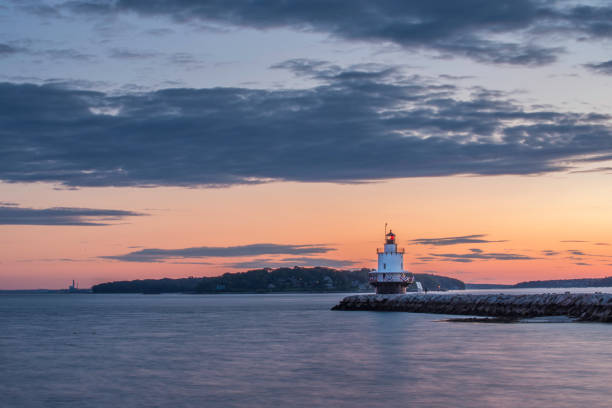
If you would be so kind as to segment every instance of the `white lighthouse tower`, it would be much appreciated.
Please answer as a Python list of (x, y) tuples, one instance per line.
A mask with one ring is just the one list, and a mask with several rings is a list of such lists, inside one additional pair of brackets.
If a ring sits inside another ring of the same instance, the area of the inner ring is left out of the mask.
[(371, 285), (375, 287), (377, 294), (399, 294), (406, 293), (406, 287), (415, 281), (411, 273), (404, 271), (403, 266), (403, 261), (404, 249), (398, 249), (395, 234), (390, 230), (385, 236), (385, 243), (383, 249), (377, 249), (378, 259), (378, 269), (369, 273), (369, 281)]

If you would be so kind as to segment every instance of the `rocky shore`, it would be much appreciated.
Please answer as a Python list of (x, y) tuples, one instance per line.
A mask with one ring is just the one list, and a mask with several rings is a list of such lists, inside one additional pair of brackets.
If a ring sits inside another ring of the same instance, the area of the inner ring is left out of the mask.
[(391, 311), (401, 311), (405, 312), (499, 317), (520, 319), (544, 316), (566, 316), (582, 321), (612, 322), (612, 294), (595, 293), (591, 294), (577, 294), (565, 293), (561, 294), (548, 293), (542, 294), (511, 295), (507, 294), (485, 294), (481, 295), (469, 294), (416, 294), (394, 295), (356, 295), (345, 297), (331, 310)]

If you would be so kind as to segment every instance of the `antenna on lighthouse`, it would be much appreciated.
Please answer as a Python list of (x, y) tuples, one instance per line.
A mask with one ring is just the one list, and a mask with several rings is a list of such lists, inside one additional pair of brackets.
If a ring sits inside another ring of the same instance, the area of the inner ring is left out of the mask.
[(386, 231), (387, 227), (387, 223), (385, 223), (385, 237), (387, 235)]

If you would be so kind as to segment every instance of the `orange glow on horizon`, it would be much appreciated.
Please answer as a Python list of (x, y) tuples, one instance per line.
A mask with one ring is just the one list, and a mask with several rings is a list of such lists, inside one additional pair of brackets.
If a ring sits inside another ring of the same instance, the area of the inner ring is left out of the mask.
[[(249, 257), (176, 259), (157, 263), (123, 262), (100, 258), (124, 254), (144, 248), (174, 249), (207, 246), (231, 246), (261, 243), (288, 244), (325, 244), (337, 249), (323, 254), (313, 254), (308, 257), (355, 261), (354, 267), (376, 267), (375, 248), (382, 245), (385, 221), (396, 234), (399, 246), (406, 248), (405, 262), (409, 270), (419, 273), (432, 273), (454, 277), (470, 283), (511, 283), (532, 280), (611, 276), (612, 254), (612, 244), (612, 190), (599, 174), (555, 174), (535, 177), (506, 176), (490, 177), (449, 177), (396, 180), (369, 184), (343, 185), (324, 183), (274, 183), (256, 186), (239, 186), (225, 189), (139, 188), (93, 188), (57, 191), (48, 185), (2, 184), (12, 201), (26, 207), (46, 208), (60, 206), (130, 210), (149, 214), (148, 216), (127, 218), (111, 226), (41, 226), (3, 225), (1, 238), (0, 288), (59, 288), (76, 278), (83, 288), (103, 281), (166, 277), (209, 276), (238, 271), (225, 264), (262, 258), (274, 260), (295, 257), (290, 255)], [(411, 244), (412, 239), (465, 236), (484, 233), (486, 240), (499, 242), (437, 246)], [(530, 258), (522, 260), (474, 259), (470, 262), (451, 261), (444, 254), (468, 256), (474, 249), (489, 254), (515, 254)]]

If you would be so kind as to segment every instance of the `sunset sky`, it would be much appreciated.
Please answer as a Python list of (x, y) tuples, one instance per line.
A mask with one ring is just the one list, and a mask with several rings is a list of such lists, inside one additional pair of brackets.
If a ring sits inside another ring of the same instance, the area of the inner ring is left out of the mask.
[(128, 0), (8, 0), (0, 9), (0, 289), (62, 288), (75, 279), (84, 287), (111, 280), (215, 275), (269, 266), (319, 265), (347, 269), (376, 266), (376, 248), (382, 246), (385, 222), (397, 234), (399, 246), (406, 248), (405, 264), (411, 272), (441, 274), (472, 283), (515, 283), (519, 281), (611, 276), (612, 270), (612, 6), (609, 1), (499, 0), (278, 1)]

